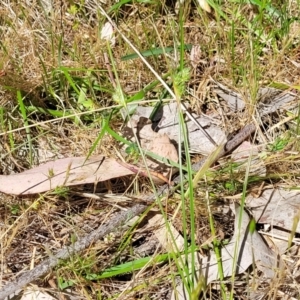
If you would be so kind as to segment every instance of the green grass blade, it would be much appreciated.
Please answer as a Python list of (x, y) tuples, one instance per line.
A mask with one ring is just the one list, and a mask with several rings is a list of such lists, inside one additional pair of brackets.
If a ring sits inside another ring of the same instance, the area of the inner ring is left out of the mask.
[(151, 266), (157, 264), (168, 261), (170, 258), (170, 254), (166, 253), (168, 254), (165, 254), (159, 255), (153, 258), (154, 257), (147, 257), (136, 260), (119, 265), (109, 268), (104, 271), (100, 274), (89, 274), (85, 277), (90, 280), (97, 280), (101, 279), (114, 277), (120, 275), (131, 273), (134, 271), (141, 269), (147, 265)]
[(80, 90), (78, 89), (69, 72), (67, 68), (65, 67), (60, 67), (59, 69), (62, 71), (68, 82), (73, 89), (77, 94), (78, 95), (80, 94)]
[(47, 115), (48, 115), (59, 118), (67, 116), (70, 116), (70, 119), (75, 120), (76, 118), (71, 112), (67, 111), (63, 111), (52, 109), (46, 109), (41, 107), (33, 106), (27, 106), (26, 109), (28, 112), (33, 113), (41, 113)]
[(90, 157), (100, 142), (107, 130), (107, 121), (105, 118), (102, 123), (102, 127), (99, 134), (96, 139), (93, 143), (86, 157), (85, 161)]

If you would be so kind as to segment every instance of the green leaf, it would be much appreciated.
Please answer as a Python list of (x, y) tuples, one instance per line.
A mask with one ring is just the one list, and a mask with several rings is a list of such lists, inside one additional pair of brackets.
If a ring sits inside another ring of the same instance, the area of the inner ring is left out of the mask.
[(80, 92), (74, 81), (71, 76), (67, 68), (65, 67), (60, 67), (61, 72), (62, 71), (70, 85), (74, 90), (79, 96)]
[(58, 287), (62, 290), (63, 290), (74, 285), (77, 282), (73, 280), (64, 280), (63, 278), (59, 277), (58, 280)]
[(285, 90), (290, 88), (290, 86), (284, 83), (278, 82), (272, 82), (269, 86), (273, 88), (279, 89), (281, 90)]
[(258, 6), (260, 10), (265, 10), (270, 17), (274, 17), (278, 18), (282, 16), (282, 13), (279, 11), (273, 6), (267, 3), (265, 2), (267, 1), (254, 0), (250, 0), (250, 3)]
[(116, 276), (128, 273), (132, 273), (132, 272), (143, 268), (143, 267), (151, 262), (151, 265), (167, 261), (170, 257), (169, 253), (165, 254), (159, 255), (154, 258), (153, 257), (149, 257), (143, 258), (126, 263), (109, 268), (100, 274), (89, 274), (85, 277), (90, 280), (96, 280), (113, 277)]

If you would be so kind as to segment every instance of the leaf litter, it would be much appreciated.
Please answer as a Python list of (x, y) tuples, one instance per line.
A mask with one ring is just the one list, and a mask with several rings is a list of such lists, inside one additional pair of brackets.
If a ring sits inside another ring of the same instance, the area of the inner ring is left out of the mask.
[[(60, 186), (79, 185), (98, 182), (122, 176), (132, 175), (137, 173), (123, 166), (114, 159), (98, 156), (85, 160), (85, 158), (70, 158), (57, 160), (18, 174), (0, 177), (0, 188), (2, 192), (19, 195), (44, 192)], [(271, 251), (266, 245), (262, 237), (256, 232), (249, 234), (249, 218), (247, 213), (239, 208), (235, 208), (236, 217), (234, 234), (228, 245), (224, 246), (222, 258), (225, 276), (231, 276), (233, 271), (237, 274), (244, 272), (253, 264), (260, 266), (265, 278), (272, 278), (275, 273), (274, 266), (277, 265), (275, 251)], [(158, 118), (149, 122), (150, 111), (153, 108), (138, 107), (128, 124), (129, 129), (133, 136), (137, 136), (143, 149), (156, 153), (160, 156), (166, 157), (175, 162), (179, 160), (175, 145), (180, 142), (179, 132), (180, 128), (177, 116), (177, 104), (171, 103), (164, 106), (161, 110)], [(256, 222), (270, 223), (285, 230), (292, 230), (292, 222), (286, 222), (287, 218), (295, 215), (293, 210), (295, 203), (289, 202), (283, 202), (285, 190), (281, 190), (279, 199), (274, 196), (274, 202), (270, 202), (270, 198), (266, 192), (259, 200), (248, 198), (247, 203), (257, 203), (252, 208)], [(193, 123), (187, 120), (186, 124), (189, 138), (189, 145), (192, 153), (196, 149), (198, 153), (205, 154), (211, 153), (216, 147), (207, 138)], [(224, 144), (226, 140), (226, 134), (221, 128), (221, 122), (217, 116), (200, 116), (194, 115), (217, 144)], [(267, 102), (261, 105), (259, 109), (261, 116), (272, 113), (289, 105), (295, 96), (287, 93), (282, 96), (282, 92), (271, 105)], [(202, 264), (198, 268), (206, 271), (208, 283), (218, 279), (215, 254), (211, 251), (209, 262), (207, 257), (201, 257)], [(249, 157), (257, 159), (259, 151), (253, 149), (250, 143), (246, 143), (232, 154), (232, 160), (239, 162), (245, 158), (249, 162)], [(220, 88), (225, 89), (224, 85), (218, 85), (217, 94), (228, 102), (228, 106), (235, 111), (241, 109), (240, 98), (236, 93), (233, 93), (234, 104), (220, 92)], [(158, 168), (166, 176), (171, 176), (175, 169), (167, 169), (157, 162), (147, 158), (147, 166), (154, 170)], [(161, 245), (167, 250), (165, 232), (155, 233)], [(258, 170), (251, 170), (251, 174), (265, 175), (266, 168)], [(291, 211), (287, 209), (286, 214), (279, 212), (283, 210), (274, 209), (282, 206), (291, 206)], [(242, 214), (242, 227), (237, 226), (237, 218), (238, 214)], [(234, 262), (232, 254), (236, 248), (239, 262)], [(179, 242), (178, 249), (180, 249), (180, 234), (174, 230), (176, 237), (175, 242)], [(182, 294), (183, 286), (179, 284), (174, 293)], [(269, 193), (276, 196), (277, 192), (272, 189)], [(277, 91), (267, 89), (265, 93), (272, 93)], [(270, 212), (276, 212), (275, 218)], [(139, 127), (142, 121), (147, 121)], [(156, 219), (156, 225), (161, 222)], [(269, 209), (263, 211), (269, 205)], [(261, 207), (259, 211), (256, 206)], [(292, 195), (288, 194), (288, 198)]]
[[(268, 279), (272, 279), (275, 275), (281, 263), (278, 262), (277, 253), (272, 251), (267, 245), (259, 233), (255, 232), (250, 232), (250, 217), (238, 204), (233, 209), (235, 216), (235, 230), (232, 238), (227, 245), (224, 245), (221, 257), (224, 275), (226, 277), (240, 274), (246, 271), (251, 265), (255, 265), (263, 274), (260, 278)], [(199, 253), (195, 253), (198, 257), (196, 260), (196, 270), (195, 281), (201, 274), (205, 274), (206, 285), (219, 279), (218, 259), (214, 251), (210, 251), (208, 255), (204, 257)], [(182, 300), (186, 299), (187, 291), (182, 281), (173, 292), (171, 300), (179, 299)], [(183, 246), (183, 238), (179, 238), (177, 234), (176, 241), (180, 240), (179, 244)], [(191, 254), (190, 254), (187, 265), (191, 267)]]

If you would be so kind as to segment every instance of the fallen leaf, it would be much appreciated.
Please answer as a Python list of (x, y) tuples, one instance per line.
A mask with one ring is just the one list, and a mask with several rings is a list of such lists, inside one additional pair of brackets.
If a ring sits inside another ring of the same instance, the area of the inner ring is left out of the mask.
[(162, 247), (168, 252), (171, 252), (182, 251), (184, 246), (184, 240), (182, 236), (181, 235), (172, 224), (168, 224), (168, 230), (165, 224), (165, 220), (163, 216), (161, 214), (157, 214), (148, 220), (149, 225), (154, 227), (154, 231), (152, 228), (153, 233), (159, 242)]
[(257, 223), (263, 224), (269, 227), (269, 229), (266, 233), (274, 241), (281, 254), (288, 248), (288, 241), (291, 236), (291, 232), (300, 233), (300, 225), (299, 221), (300, 209), (300, 191), (294, 190), (286, 190), (279, 188), (281, 189), (268, 189), (263, 192), (259, 198), (255, 197), (250, 194), (246, 199), (247, 206), (251, 211)]
[[(138, 112), (136, 115), (132, 117), (128, 123), (127, 137), (133, 141), (135, 140), (134, 135), (132, 132), (133, 130), (137, 137), (142, 148), (142, 149), (155, 154), (163, 158), (177, 163), (179, 158), (178, 157), (177, 149), (171, 141), (167, 134), (155, 132), (152, 128), (153, 126), (151, 120), (143, 116), (140, 116)], [(165, 177), (170, 177), (168, 176), (174, 173), (175, 169), (168, 165), (152, 157), (151, 158), (151, 154), (148, 154), (145, 161), (140, 159), (138, 166), (145, 169), (145, 162), (148, 168), (153, 171), (160, 173)], [(156, 183), (163, 183), (158, 179), (153, 178)], [(145, 113), (148, 113), (147, 109)]]
[[(181, 136), (180, 138), (181, 126), (178, 117), (178, 107), (177, 103), (170, 103), (163, 106), (157, 113), (153, 120), (155, 124), (145, 124), (143, 128), (138, 130), (138, 136), (144, 139), (153, 139), (156, 133), (166, 134), (172, 142), (179, 143), (179, 142), (183, 143)], [(188, 141), (190, 152), (199, 153), (204, 155), (208, 155), (216, 149), (216, 146), (210, 142), (210, 141), (203, 132), (199, 130), (195, 123), (189, 119), (185, 121), (188, 134)], [(218, 145), (225, 143), (227, 139), (223, 130), (219, 127), (220, 121), (216, 118), (205, 116), (199, 116), (192, 114), (205, 130)], [(137, 130), (138, 126), (137, 124), (141, 118), (148, 118), (153, 110), (152, 108), (138, 107), (135, 114), (133, 115), (128, 123), (128, 127), (132, 128), (133, 130)], [(126, 136), (130, 138), (130, 134), (127, 129)], [(152, 131), (152, 127), (155, 127), (156, 132)]]
[[(175, 147), (171, 142), (169, 138), (166, 134), (159, 134), (151, 141), (150, 142), (147, 150), (156, 154), (171, 161), (173, 161), (177, 163), (179, 158), (178, 157), (177, 149)], [(149, 158), (147, 158), (147, 163), (148, 167), (158, 172), (160, 172), (166, 177), (170, 176), (170, 171), (175, 169), (176, 168), (171, 168), (165, 165), (165, 164), (153, 159)]]
[(250, 176), (266, 176), (266, 167), (261, 159), (260, 160), (259, 154), (261, 151), (261, 146), (256, 146), (247, 141), (245, 141), (235, 150), (234, 150), (231, 156), (232, 160), (240, 164), (239, 168), (237, 169), (238, 171), (245, 170), (248, 168), (248, 163), (250, 163), (249, 172)]
[(49, 294), (45, 292), (42, 292), (42, 288), (40, 291), (37, 287), (35, 289), (32, 287), (28, 288), (27, 287), (21, 299), (22, 300), (54, 300), (56, 299)]
[[(222, 263), (225, 277), (232, 276), (233, 272), (239, 274), (245, 271), (254, 263), (264, 274), (264, 278), (273, 278), (275, 273), (274, 266), (276, 266), (276, 254), (270, 250), (258, 232), (249, 233), (249, 225), (250, 219), (248, 215), (245, 211), (241, 211), (241, 207), (235, 204), (235, 232), (229, 244), (224, 246), (222, 250)], [(184, 246), (184, 239), (174, 227), (171, 223), (166, 229), (165, 220), (161, 215), (157, 214), (148, 221), (151, 225), (155, 226), (154, 233), (160, 244), (167, 252), (182, 251)], [(194, 254), (199, 258), (195, 260), (196, 266), (196, 271), (201, 275), (205, 276), (206, 284), (219, 279), (217, 260), (215, 253), (212, 250), (207, 258), (198, 253)], [(185, 300), (188, 294), (181, 281), (173, 292), (171, 299), (176, 300), (180, 299)], [(188, 257), (188, 264), (191, 271), (191, 253)], [(242, 213), (242, 218), (241, 225), (239, 225), (240, 213)], [(234, 260), (234, 255), (236, 249), (236, 260)], [(185, 256), (182, 255), (183, 262), (185, 262)], [(180, 266), (181, 260), (178, 260)], [(183, 268), (186, 266), (181, 266)]]
[[(294, 218), (297, 214), (297, 212), (300, 208), (300, 191), (294, 190), (289, 191), (282, 189), (266, 189), (260, 197), (256, 198), (251, 195), (249, 195), (246, 199), (247, 206), (251, 209), (253, 215), (257, 222), (270, 225), (279, 227), (285, 230), (291, 231), (293, 224)], [(300, 223), (296, 228), (296, 232), (300, 234)]]
[(39, 193), (54, 189), (61, 186), (71, 186), (89, 183), (95, 183), (111, 179), (133, 174), (135, 173), (119, 164), (116, 160), (102, 156), (95, 156), (86, 160), (86, 157), (65, 158), (43, 164), (37, 167), (18, 174), (6, 175), (0, 175), (0, 191), (7, 194), (22, 195)]
[[(177, 143), (183, 143), (183, 139), (180, 135), (181, 131), (181, 127), (178, 116), (178, 108), (176, 103), (171, 103), (162, 107), (162, 117), (159, 123), (157, 132), (167, 134), (171, 140), (173, 140)], [(203, 132), (199, 129), (195, 123), (188, 119), (185, 125), (187, 129), (188, 135), (188, 141), (190, 152), (199, 153), (204, 155), (208, 155), (216, 149), (216, 145), (212, 144)], [(206, 132), (216, 143), (218, 145), (222, 144), (226, 142), (226, 136), (224, 132), (218, 125), (218, 120), (211, 117), (205, 116), (197, 116), (196, 114), (192, 114), (204, 129)]]

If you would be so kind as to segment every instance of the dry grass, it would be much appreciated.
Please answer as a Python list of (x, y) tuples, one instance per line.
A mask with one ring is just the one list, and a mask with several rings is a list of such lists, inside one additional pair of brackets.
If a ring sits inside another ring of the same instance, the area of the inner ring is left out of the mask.
[[(25, 106), (52, 110), (61, 114), (56, 116), (50, 113), (28, 112), (28, 123), (33, 126), (30, 131), (34, 148), (40, 151), (51, 151), (52, 159), (60, 157), (86, 156), (101, 130), (101, 121), (115, 104), (112, 97), (115, 92), (113, 85), (110, 81), (104, 55), (107, 51), (106, 41), (100, 40), (100, 32), (106, 20), (101, 14), (96, 0), (68, 2), (54, 0), (51, 11), (42, 8), (39, 1), (25, 1), (21, 3), (5, 0), (0, 9), (0, 28), (1, 32), (0, 55), (0, 68), (6, 72), (0, 79), (0, 153), (2, 162), (0, 173), (20, 172), (33, 166), (28, 156), (20, 156), (18, 149), (28, 148), (24, 126), (16, 98), (17, 90), (23, 94)], [(189, 102), (193, 111), (207, 113), (222, 112), (223, 125), (227, 133), (233, 133), (251, 120), (254, 114), (258, 88), (273, 83), (284, 83), (288, 88), (300, 83), (299, 62), (299, 41), (300, 26), (298, 22), (280, 24), (272, 18), (253, 22), (251, 28), (245, 23), (252, 20), (259, 14), (258, 7), (248, 4), (237, 4), (229, 2), (216, 7), (227, 16), (228, 21), (215, 13), (207, 14), (193, 3), (184, 23), (185, 44), (201, 45), (201, 56), (197, 67), (192, 70), (185, 97)], [(0, 194), (1, 277), (4, 282), (11, 280), (21, 272), (40, 263), (46, 257), (78, 239), (109, 220), (112, 214), (129, 206), (128, 201), (113, 203), (109, 200), (95, 200), (79, 196), (82, 191), (93, 192), (94, 187), (86, 186), (21, 198)], [(63, 293), (73, 293), (75, 299), (169, 299), (177, 271), (174, 262), (154, 265), (132, 273), (99, 280), (89, 280), (89, 276), (100, 273), (107, 268), (140, 258), (139, 247), (152, 241), (152, 228), (144, 228), (142, 220), (133, 232), (122, 229), (65, 262), (35, 284), (64, 299)], [(178, 45), (179, 25), (174, 3), (163, 1), (159, 3), (127, 3), (109, 13), (122, 32), (140, 50)], [(221, 203), (227, 205), (226, 199), (242, 192), (244, 175), (221, 170), (210, 177), (209, 186), (201, 182), (196, 192), (196, 223), (203, 236), (196, 238), (199, 245), (206, 243), (211, 238), (207, 211), (202, 199), (207, 192), (216, 201), (212, 208), (219, 236), (230, 238), (232, 216), (225, 216), (217, 210)], [(112, 49), (113, 57), (120, 83), (124, 92), (129, 97), (156, 79), (140, 59), (122, 60), (122, 56), (133, 52), (118, 34), (116, 44)], [(269, 173), (264, 179), (268, 185), (296, 186), (298, 177), (299, 159), (297, 155), (287, 157), (286, 150), (298, 151), (297, 132), (294, 131), (287, 147), (277, 153), (268, 152), (265, 161)], [(248, 284), (257, 281), (257, 290), (265, 290), (265, 299), (280, 299), (281, 284), (295, 285), (296, 279), (287, 271), (270, 285), (259, 281), (259, 275), (252, 274), (253, 279), (241, 274), (236, 280), (236, 299), (247, 299)], [(210, 89), (210, 78), (217, 80), (243, 95), (247, 108), (243, 114), (231, 115)], [(159, 74), (175, 71), (179, 63), (179, 51), (151, 57), (147, 60)], [(67, 72), (80, 87), (84, 79), (90, 85), (86, 93), (93, 103), (91, 107), (80, 105), (62, 67), (66, 68)], [(93, 152), (115, 157), (119, 144), (111, 137), (105, 136)], [(137, 196), (151, 190), (148, 180), (131, 178), (121, 182), (135, 181), (130, 191)], [(299, 3), (290, 0), (286, 5), (286, 19), (298, 16)], [(160, 98), (164, 89), (159, 85), (145, 95), (146, 100)], [(174, 196), (164, 208), (170, 218), (175, 211), (179, 200)], [(219, 299), (220, 295), (218, 289), (211, 285), (202, 299)], [(118, 132), (124, 125), (120, 115), (114, 115), (111, 125)], [(260, 143), (273, 143), (280, 132), (285, 130), (281, 128)], [(262, 184), (260, 179), (249, 183), (249, 192), (256, 190)], [(181, 212), (173, 223), (179, 231), (183, 232)], [(60, 117), (66, 113), (73, 114), (85, 113), (79, 118)], [(114, 181), (101, 188), (109, 192), (114, 189)], [(70, 287), (63, 291), (59, 290), (58, 283), (69, 283)], [(106, 1), (103, 7), (107, 11), (117, 3)], [(283, 117), (276, 116), (268, 126), (278, 123)], [(185, 61), (189, 65), (189, 53), (185, 51)], [(162, 249), (154, 247), (154, 252), (163, 253)], [(149, 256), (154, 254), (153, 249), (149, 249)], [(234, 183), (228, 189), (227, 182)]]

